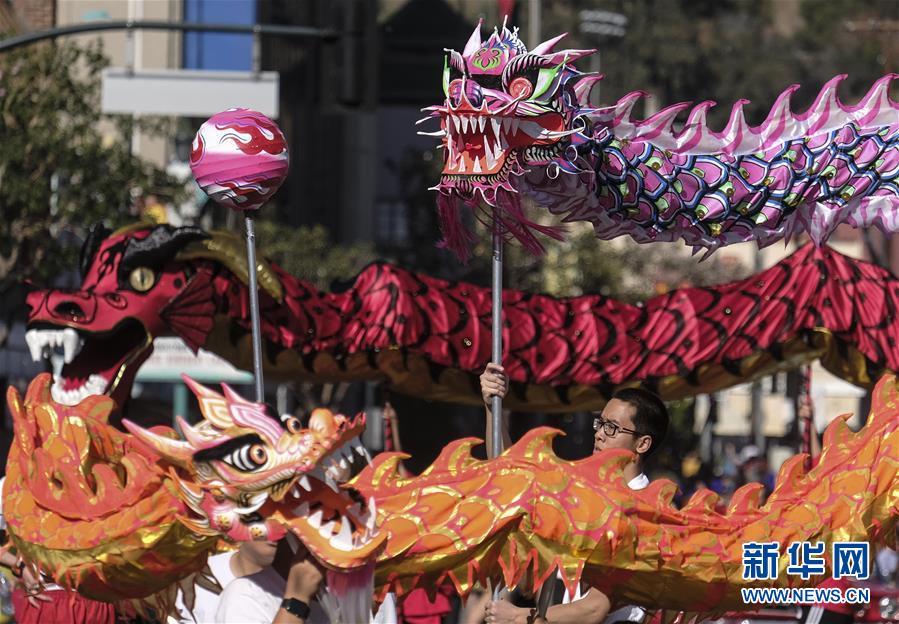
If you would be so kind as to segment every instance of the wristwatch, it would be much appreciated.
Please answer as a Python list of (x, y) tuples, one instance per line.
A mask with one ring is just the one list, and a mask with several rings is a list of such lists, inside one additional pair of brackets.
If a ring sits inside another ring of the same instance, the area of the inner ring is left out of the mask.
[(281, 603), (281, 608), (292, 615), (305, 621), (308, 617), (310, 613), (310, 608), (308, 604), (296, 598), (284, 598)]

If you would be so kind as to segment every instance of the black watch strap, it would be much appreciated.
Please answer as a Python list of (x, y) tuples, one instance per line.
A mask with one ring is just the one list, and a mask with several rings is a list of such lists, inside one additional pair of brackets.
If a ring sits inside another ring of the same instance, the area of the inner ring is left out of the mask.
[(296, 598), (284, 598), (281, 603), (281, 608), (292, 615), (305, 621), (308, 617), (310, 613), (310, 608), (308, 604)]

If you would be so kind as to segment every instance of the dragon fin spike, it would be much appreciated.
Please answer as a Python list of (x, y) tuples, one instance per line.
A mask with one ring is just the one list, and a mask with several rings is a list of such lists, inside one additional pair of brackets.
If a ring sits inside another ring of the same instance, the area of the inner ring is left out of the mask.
[(552, 64), (559, 65), (570, 64), (584, 57), (594, 54), (597, 49), (568, 49), (546, 54), (543, 57), (548, 59)]
[(770, 501), (779, 499), (786, 492), (790, 492), (795, 491), (796, 485), (799, 480), (805, 477), (806, 473), (805, 464), (808, 459), (808, 454), (802, 453), (789, 458), (782, 464), (775, 481), (775, 488), (767, 499)]
[(685, 123), (684, 127), (687, 128), (695, 126), (699, 126), (705, 128), (707, 124), (706, 120), (708, 112), (712, 107), (716, 106), (716, 102), (713, 100), (705, 100), (696, 104), (691, 110)]
[(544, 55), (553, 51), (553, 48), (569, 33), (565, 32), (557, 36), (544, 41), (536, 45), (529, 53), (535, 54)]
[(468, 57), (474, 54), (481, 46), (481, 29), (483, 20), (481, 17), (476, 25), (462, 53), (463, 56)]
[(596, 84), (603, 79), (604, 75), (599, 73), (590, 73), (579, 76), (574, 84), (574, 90), (577, 101), (580, 106), (587, 106), (589, 103), (589, 96)]
[(728, 517), (735, 514), (751, 512), (760, 508), (764, 494), (764, 484), (753, 482), (742, 486), (736, 490), (731, 499), (727, 512)]

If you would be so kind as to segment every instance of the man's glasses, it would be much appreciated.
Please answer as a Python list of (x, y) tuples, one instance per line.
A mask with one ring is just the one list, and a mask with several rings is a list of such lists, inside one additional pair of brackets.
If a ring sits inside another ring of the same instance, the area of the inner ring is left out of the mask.
[(598, 432), (602, 428), (606, 436), (611, 438), (616, 436), (620, 432), (635, 435), (642, 435), (640, 432), (622, 427), (618, 424), (604, 419), (600, 416), (594, 418), (593, 426), (594, 430)]

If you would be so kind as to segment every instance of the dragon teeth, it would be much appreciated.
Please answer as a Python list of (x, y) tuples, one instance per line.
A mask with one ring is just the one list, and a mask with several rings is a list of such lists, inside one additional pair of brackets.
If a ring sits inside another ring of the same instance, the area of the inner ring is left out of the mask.
[(316, 529), (320, 529), (323, 513), (324, 512), (320, 509), (308, 516), (307, 521), (309, 525)]
[(460, 116), (461, 122), (461, 128), (463, 133), (468, 131), (468, 117), (463, 115), (464, 116)]
[(336, 521), (333, 520), (328, 522), (319, 528), (319, 533), (327, 539), (331, 538), (333, 533), (333, 529), (336, 525)]
[(482, 169), (480, 164), (480, 160), (477, 156), (474, 159), (474, 164), (472, 169), (473, 173), (481, 173)]
[[(295, 508), (294, 512), (296, 516), (301, 517), (308, 516), (310, 508), (308, 503), (305, 502)], [(311, 525), (311, 520), (310, 523)]]
[(349, 525), (349, 521), (343, 517), (338, 534), (333, 536), (330, 540), (331, 545), (342, 550), (351, 550), (353, 546), (352, 532)]
[(490, 120), (495, 142), (498, 142), (500, 134), (500, 127), (502, 126), (502, 122), (495, 118), (491, 118)]
[(106, 379), (100, 375), (92, 374), (88, 379), (81, 387), (68, 390), (62, 389), (62, 381), (59, 375), (54, 375), (54, 383), (51, 388), (51, 396), (55, 402), (65, 405), (72, 406), (79, 404), (85, 397), (93, 395), (100, 395), (105, 392), (107, 385)]
[(39, 330), (28, 330), (25, 335), (25, 339), (29, 349), (32, 358), (34, 362), (39, 362), (42, 356), (43, 344), (40, 338), (40, 334)]
[(486, 123), (486, 118), (482, 116), (481, 116), (477, 118), (478, 121), (479, 131), (483, 133)]
[(311, 492), (311, 484), (308, 477), (304, 475), (298, 480), (298, 484), (305, 490), (308, 492)]
[(68, 328), (63, 331), (62, 340), (62, 344), (64, 351), (64, 360), (66, 364), (70, 364), (80, 352), (84, 344), (84, 341), (74, 329)]
[(80, 352), (84, 344), (83, 340), (75, 329), (67, 328), (62, 330), (42, 330), (34, 329), (26, 331), (25, 338), (33, 361), (38, 362), (43, 358), (48, 358), (57, 347), (63, 347), (65, 363), (70, 363)]

